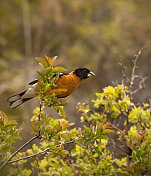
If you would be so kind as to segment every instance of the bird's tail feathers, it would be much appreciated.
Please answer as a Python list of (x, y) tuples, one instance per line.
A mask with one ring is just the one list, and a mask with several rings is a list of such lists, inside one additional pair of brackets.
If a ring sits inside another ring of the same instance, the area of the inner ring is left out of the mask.
[(18, 94), (14, 95), (10, 97), (9, 97), (7, 101), (9, 102), (11, 108), (13, 109), (17, 107), (27, 101), (33, 98), (34, 97), (28, 98), (22, 98), (22, 97), (26, 92), (27, 90), (24, 91)]
[(18, 94), (12, 96), (7, 99), (7, 101), (10, 102), (8, 103), (13, 102), (19, 99), (25, 94), (27, 90), (24, 91)]

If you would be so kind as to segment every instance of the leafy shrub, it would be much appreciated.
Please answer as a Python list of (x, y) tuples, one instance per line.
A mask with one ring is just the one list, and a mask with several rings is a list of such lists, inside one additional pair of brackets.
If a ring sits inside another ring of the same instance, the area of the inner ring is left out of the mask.
[[(40, 77), (38, 87), (39, 92), (38, 97), (40, 101), (40, 106), (35, 108), (31, 120), (31, 126), (33, 129), (33, 133), (35, 136), (13, 153), (11, 153), (12, 145), (16, 139), (20, 139), (19, 134), (22, 128), (17, 129), (15, 121), (8, 122), (5, 114), (1, 112), (0, 130), (1, 140), (1, 144), (0, 149), (2, 158), (1, 163), (4, 163), (0, 169), (4, 173), (3, 167), (11, 164), (10, 172), (9, 175), (28, 176), (32, 175), (45, 176), (50, 175), (54, 176), (67, 175), (100, 175), (104, 176), (113, 175), (133, 175), (137, 176), (144, 175), (149, 175), (151, 171), (151, 127), (150, 105), (145, 103), (145, 104), (137, 106), (132, 102), (131, 91), (128, 87), (123, 85), (109, 86), (103, 89), (102, 93), (96, 93), (96, 97), (93, 101), (93, 107), (85, 103), (78, 103), (77, 108), (81, 115), (81, 121), (83, 128), (75, 128), (73, 123), (69, 122), (65, 119), (66, 115), (62, 106), (67, 103), (67, 99), (64, 100), (55, 98), (55, 94), (49, 95), (47, 93), (51, 86), (57, 86), (55, 83), (58, 77), (60, 71), (65, 71), (65, 69), (61, 67), (52, 67), (55, 58), (52, 59), (48, 57), (45, 58), (36, 58), (40, 63), (45, 71), (41, 72), (37, 71)], [(55, 119), (49, 115), (44, 113), (44, 107), (52, 107), (59, 113), (62, 118), (60, 119)], [(36, 138), (40, 140), (38, 145), (34, 144), (24, 152), (20, 151)], [(122, 124), (116, 124), (114, 123), (121, 120)]]

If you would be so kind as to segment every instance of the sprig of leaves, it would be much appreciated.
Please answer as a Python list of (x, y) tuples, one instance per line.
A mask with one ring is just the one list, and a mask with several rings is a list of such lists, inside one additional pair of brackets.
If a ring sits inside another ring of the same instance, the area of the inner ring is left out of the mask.
[(39, 63), (43, 69), (43, 72), (37, 71), (40, 77), (37, 88), (38, 90), (38, 97), (40, 100), (43, 108), (47, 106), (49, 107), (53, 107), (61, 116), (65, 118), (65, 113), (63, 109), (63, 104), (64, 106), (67, 102), (67, 99), (63, 100), (60, 100), (56, 98), (55, 94), (49, 94), (49, 92), (51, 89), (51, 87), (57, 87), (56, 81), (58, 80), (59, 76), (59, 72), (63, 72), (68, 71), (64, 68), (59, 66), (60, 67), (53, 67), (53, 65), (57, 57), (58, 56), (51, 58), (47, 56), (45, 58), (39, 57), (34, 58), (39, 62)]

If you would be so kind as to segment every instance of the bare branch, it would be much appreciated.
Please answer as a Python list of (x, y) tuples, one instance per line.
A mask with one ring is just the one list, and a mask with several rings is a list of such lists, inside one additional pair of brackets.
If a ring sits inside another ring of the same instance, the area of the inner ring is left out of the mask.
[(140, 81), (137, 89), (131, 92), (131, 95), (135, 94), (144, 88), (145, 88), (145, 87), (144, 83), (146, 79), (148, 79), (147, 75), (146, 77), (143, 77), (136, 75), (136, 78), (141, 78), (141, 80)]
[(74, 176), (77, 176), (76, 170), (74, 165), (73, 164), (73, 163), (70, 156), (68, 156), (67, 161), (67, 162), (69, 166), (72, 170), (74, 174)]
[(6, 165), (7, 165), (12, 158), (25, 147), (34, 140), (40, 136), (37, 136), (39, 135), (35, 136), (28, 141), (24, 144), (10, 156), (0, 168), (0, 170)]
[(122, 167), (116, 162), (114, 162), (115, 165), (122, 170), (124, 171), (126, 170)]
[[(11, 161), (10, 160), (6, 163), (9, 164), (14, 163), (19, 161), (28, 159), (32, 158), (41, 154), (47, 153), (50, 149), (51, 148), (46, 148), (46, 149), (42, 151), (35, 154), (29, 155), (15, 160)], [(74, 143), (75, 141), (76, 140), (72, 140), (70, 141), (56, 145), (53, 147), (58, 147), (62, 145), (65, 145), (70, 143)]]
[[(144, 88), (143, 84), (144, 86), (144, 82), (147, 78), (148, 77), (143, 77), (136, 74), (136, 69), (138, 68), (137, 63), (140, 56), (142, 52), (142, 51), (145, 47), (145, 46), (137, 52), (139, 53), (135, 55), (135, 57), (133, 61), (133, 67), (132, 71), (129, 85), (131, 99), (132, 97), (132, 95), (138, 92), (138, 91), (143, 89)], [(132, 89), (134, 84), (134, 81), (138, 78), (140, 78), (141, 79), (138, 86), (138, 89), (137, 89), (133, 91)]]
[(110, 129), (114, 129), (120, 132), (121, 133), (123, 133), (123, 131), (117, 127), (112, 124), (109, 125), (111, 126), (106, 128)]
[(127, 70), (127, 67), (121, 63), (117, 63), (122, 67), (122, 85), (126, 85), (129, 81), (129, 79), (126, 74)]
[(38, 175), (40, 173), (39, 162), (37, 156), (35, 156), (35, 159), (37, 164), (38, 170)]
[(15, 160), (7, 162), (9, 163), (7, 164), (9, 164), (23, 160), (24, 160), (35, 157), (35, 156), (45, 153), (50, 150), (50, 148), (46, 148), (46, 149), (42, 151), (35, 154), (29, 155)]
[[(40, 109), (38, 117), (38, 121), (40, 122), (41, 121), (41, 117), (42, 107), (42, 103), (40, 99), (40, 105), (39, 109)], [(38, 127), (39, 130), (38, 133), (39, 138), (41, 135), (40, 124)]]
[[(135, 56), (134, 60), (131, 62), (133, 62), (133, 66), (130, 78), (127, 75), (127, 67), (125, 66), (121, 63), (118, 64), (121, 66), (122, 66), (122, 83), (123, 85), (127, 85), (129, 87), (130, 93), (130, 95), (131, 99), (133, 95), (137, 93), (145, 87), (144, 83), (145, 81), (148, 77), (144, 76), (146, 77), (141, 76), (136, 73), (137, 67), (138, 69), (137, 63), (140, 56), (142, 52), (142, 51), (145, 47), (145, 46), (141, 48)], [(134, 85), (136, 81), (139, 81), (138, 85), (137, 83), (137, 88), (134, 89)]]

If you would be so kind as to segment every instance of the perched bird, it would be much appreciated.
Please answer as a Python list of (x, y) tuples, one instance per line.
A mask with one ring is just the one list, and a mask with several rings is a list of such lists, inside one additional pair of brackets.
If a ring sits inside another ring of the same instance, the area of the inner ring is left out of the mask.
[[(86, 68), (79, 68), (69, 73), (60, 73), (59, 76), (58, 80), (56, 81), (57, 87), (52, 86), (50, 90), (49, 89), (48, 94), (52, 94), (55, 93), (57, 98), (63, 98), (69, 96), (73, 91), (77, 89), (80, 83), (84, 80), (92, 76), (96, 76), (95, 75), (93, 72)], [(20, 105), (29, 100), (37, 96), (38, 89), (37, 88), (38, 83), (38, 79), (29, 83), (29, 88), (26, 90), (18, 94), (12, 96), (8, 98), (8, 102), (10, 103), (11, 108), (15, 108)]]

